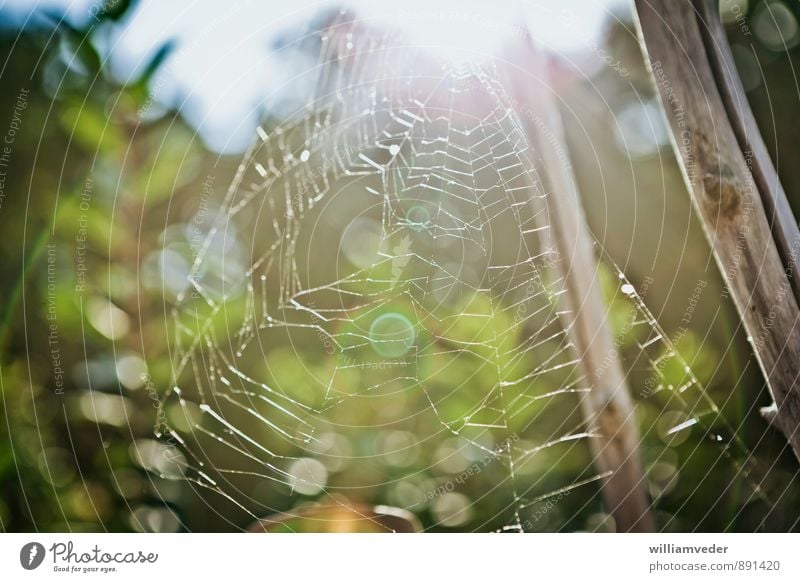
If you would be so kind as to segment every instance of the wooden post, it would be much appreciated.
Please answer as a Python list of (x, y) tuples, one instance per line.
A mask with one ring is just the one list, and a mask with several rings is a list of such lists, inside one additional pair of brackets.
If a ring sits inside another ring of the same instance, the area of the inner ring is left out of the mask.
[(800, 233), (754, 120), (734, 66), (715, 0), (635, 0), (637, 23), (641, 44), (656, 84), (671, 131), (673, 146), (697, 211), (772, 394), (775, 403), (763, 413), (784, 434), (800, 460), (800, 330), (798, 258), (800, 254)]
[(559, 314), (579, 359), (585, 387), (589, 388), (580, 401), (589, 429), (597, 436), (590, 441), (596, 467), (599, 473), (610, 473), (601, 486), (606, 509), (613, 517), (618, 531), (635, 532), (654, 531), (654, 526), (638, 449), (639, 437), (632, 401), (622, 367), (617, 357), (608, 320), (608, 308), (603, 301), (599, 271), (593, 247), (594, 241), (586, 223), (568, 156), (560, 114), (552, 96), (545, 57), (532, 44), (523, 43), (518, 53), (509, 55), (510, 66), (509, 75), (514, 97), (523, 112), (520, 116), (532, 147), (532, 162), (537, 169), (546, 195), (546, 212), (541, 213), (547, 222), (542, 230), (547, 246), (557, 250), (556, 270), (559, 277)]

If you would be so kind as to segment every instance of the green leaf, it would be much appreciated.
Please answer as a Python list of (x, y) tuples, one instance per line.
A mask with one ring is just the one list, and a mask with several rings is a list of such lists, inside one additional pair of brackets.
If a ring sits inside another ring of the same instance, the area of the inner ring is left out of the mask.
[(63, 16), (45, 13), (45, 18), (49, 20), (59, 34), (60, 38), (59, 48), (66, 63), (74, 71), (94, 78), (101, 70), (101, 60), (99, 55), (90, 40), (91, 26), (85, 31), (79, 30), (66, 21)]
[(61, 123), (67, 133), (71, 135), (76, 142), (90, 152), (96, 152), (102, 148), (109, 153), (118, 151), (123, 147), (124, 141), (117, 127), (109, 123), (105, 115), (97, 106), (85, 102), (82, 106), (75, 104), (70, 105), (61, 112)]
[(146, 85), (158, 71), (176, 47), (176, 43), (174, 39), (170, 39), (159, 47), (145, 67), (137, 83)]

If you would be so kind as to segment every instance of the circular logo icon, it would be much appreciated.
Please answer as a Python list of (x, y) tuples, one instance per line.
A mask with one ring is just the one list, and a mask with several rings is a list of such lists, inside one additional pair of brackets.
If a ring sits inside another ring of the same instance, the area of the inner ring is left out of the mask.
[(41, 565), (45, 557), (45, 549), (43, 545), (37, 542), (29, 542), (23, 546), (20, 552), (20, 562), (23, 568), (27, 570), (32, 570)]

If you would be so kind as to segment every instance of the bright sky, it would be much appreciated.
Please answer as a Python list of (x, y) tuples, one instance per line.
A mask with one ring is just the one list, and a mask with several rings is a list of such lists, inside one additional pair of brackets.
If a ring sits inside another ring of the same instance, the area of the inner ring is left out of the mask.
[[(378, 27), (404, 29), (414, 43), (453, 55), (489, 53), (509, 34), (519, 34), (528, 26), (539, 43), (555, 52), (577, 53), (598, 42), (605, 19), (627, 12), (626, 0), (435, 0), (348, 0), (336, 3), (326, 0), (267, 0), (167, 2), (156, 0), (140, 0), (124, 21), (99, 32), (101, 51), (110, 56), (111, 72), (121, 80), (135, 77), (157, 48), (169, 39), (175, 39), (178, 46), (153, 84), (155, 98), (166, 105), (180, 105), (186, 118), (195, 126), (209, 147), (222, 151), (240, 151), (251, 141), (265, 95), (283, 83), (291, 73), (273, 53), (272, 43), (278, 33), (306, 21), (320, 10), (344, 4), (355, 9), (361, 19), (373, 19)], [(0, 11), (19, 24), (35, 10), (66, 11), (71, 22), (86, 23), (102, 0), (0, 0)]]

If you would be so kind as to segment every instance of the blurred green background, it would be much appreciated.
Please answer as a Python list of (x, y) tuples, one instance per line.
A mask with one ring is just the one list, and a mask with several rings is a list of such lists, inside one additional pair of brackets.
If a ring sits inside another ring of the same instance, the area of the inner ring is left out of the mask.
[[(0, 388), (2, 395), (0, 421), (0, 527), (6, 531), (209, 531), (246, 529), (257, 516), (286, 512), (314, 512), (314, 502), (327, 502), (320, 490), (294, 491), (279, 483), (248, 484), (262, 503), (248, 512), (171, 475), (146, 455), (159, 446), (154, 436), (159, 400), (170, 386), (173, 364), (168, 347), (175, 331), (169, 314), (174, 298), (151, 278), (153, 256), (196, 215), (202, 199), (218, 205), (241, 160), (241, 152), (198, 131), (199, 115), (179, 94), (165, 101), (159, 73), (168, 74), (178, 45), (169, 39), (153, 46), (126, 79), (109, 67), (113, 32), (135, 24), (136, 3), (119, 0), (94, 11), (90, 18), (62, 20), (57, 8), (39, 11), (29, 22), (6, 6), (0, 8), (0, 132), (10, 139), (0, 202)], [(648, 429), (669, 418), (671, 403), (635, 392), (645, 439), (643, 453), (660, 529), (671, 531), (786, 531), (800, 529), (800, 493), (796, 461), (780, 436), (767, 427), (756, 412), (770, 400), (730, 300), (721, 298), (722, 284), (680, 178), (627, 12), (605, 21), (599, 45), (618, 70), (596, 63), (598, 51), (586, 58), (585, 77), (563, 63), (556, 67), (570, 149), (589, 223), (607, 258), (608, 288), (619, 333), (634, 311), (631, 303), (614, 293), (614, 261), (637, 288), (669, 337), (675, 338), (699, 280), (706, 284), (689, 325), (675, 344), (721, 412), (703, 419), (710, 432), (692, 429), (677, 439)], [(385, 484), (346, 494), (350, 502), (410, 508), (426, 531), (494, 530), (509, 523), (508, 491), (493, 491), (509, 472), (503, 462), (492, 463), (450, 495), (424, 496), (485, 457), (450, 434), (391, 464), (324, 463), (329, 485), (344, 486), (362, 479)], [(799, 126), (797, 122), (798, 2), (722, 2), (730, 38), (749, 97), (793, 208), (800, 212)], [(524, 508), (530, 531), (612, 530), (593, 482), (565, 494), (548, 496)], [(527, 478), (552, 492), (589, 467), (588, 449), (578, 446), (530, 469)], [(378, 453), (382, 443), (413, 442), (415, 428), (411, 424), (346, 442), (334, 433), (319, 458), (336, 445), (354, 457)], [(654, 370), (640, 362), (634, 339), (645, 339), (639, 329), (626, 337), (621, 349), (633, 386), (644, 386)], [(276, 374), (296, 383), (291, 355), (275, 351)], [(468, 403), (481, 395), (477, 381), (458, 393)], [(324, 521), (300, 521), (290, 529), (326, 529)], [(678, 385), (686, 372), (669, 368), (663, 372)], [(455, 376), (438, 379), (445, 387), (463, 382)]]

